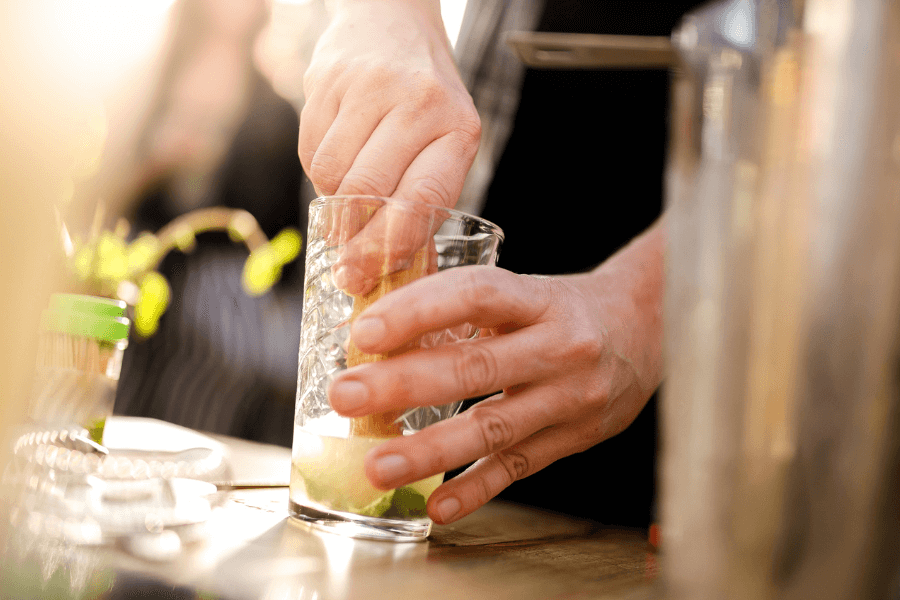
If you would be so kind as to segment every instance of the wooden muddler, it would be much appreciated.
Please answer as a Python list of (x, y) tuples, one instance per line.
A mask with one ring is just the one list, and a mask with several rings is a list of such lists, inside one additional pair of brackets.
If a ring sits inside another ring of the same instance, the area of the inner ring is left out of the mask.
[[(416, 252), (412, 264), (409, 268), (387, 274), (381, 278), (373, 289), (366, 294), (355, 296), (351, 318), (351, 322), (375, 301), (391, 291), (403, 286), (427, 274), (431, 265), (430, 255), (434, 252), (432, 243)], [(370, 437), (394, 437), (402, 434), (401, 425), (395, 421), (403, 414), (404, 408), (351, 419), (350, 435)], [(383, 354), (364, 354), (355, 344), (351, 336), (348, 347), (347, 364), (348, 368), (361, 364), (379, 361), (412, 350), (416, 346), (404, 346)]]

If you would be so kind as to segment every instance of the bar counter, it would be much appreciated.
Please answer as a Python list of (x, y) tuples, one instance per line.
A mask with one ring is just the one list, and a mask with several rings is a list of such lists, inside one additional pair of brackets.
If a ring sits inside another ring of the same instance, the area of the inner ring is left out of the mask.
[[(290, 449), (212, 434), (223, 448), (230, 467), (230, 480), (221, 482), (210, 520), (194, 529), (179, 531), (179, 540), (155, 535), (122, 540), (113, 546), (68, 546), (43, 551), (36, 562), (33, 557), (17, 571), (20, 581), (42, 579), (26, 594), (8, 590), (16, 597), (57, 597), (68, 590), (69, 598), (126, 598), (137, 597), (265, 599), (500, 598), (635, 598), (653, 595), (657, 561), (643, 532), (603, 527), (597, 523), (496, 500), (452, 525), (436, 526), (427, 542), (397, 543), (353, 539), (313, 529), (287, 515)], [(126, 422), (128, 418), (113, 418), (110, 427)]]

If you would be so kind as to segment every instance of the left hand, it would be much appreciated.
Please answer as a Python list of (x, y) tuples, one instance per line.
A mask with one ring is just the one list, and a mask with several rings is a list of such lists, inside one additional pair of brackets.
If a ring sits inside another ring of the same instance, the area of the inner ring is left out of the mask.
[(483, 329), (484, 337), (408, 353), (380, 362), (357, 366), (338, 375), (328, 393), (333, 406), (343, 416), (354, 417), (413, 406), (438, 405), (501, 391), (454, 418), (431, 426), (413, 435), (394, 438), (371, 450), (366, 459), (366, 475), (377, 488), (392, 489), (476, 461), (467, 471), (440, 486), (428, 501), (428, 515), (437, 523), (450, 523), (472, 512), (516, 480), (536, 472), (558, 459), (585, 449), (624, 430), (633, 421), (659, 383), (661, 375), (661, 256), (648, 256), (631, 247), (631, 260), (650, 261), (647, 269), (599, 268), (590, 274), (547, 279), (519, 275), (494, 267), (460, 267), (420, 279), (379, 299), (354, 321), (350, 335), (364, 353), (387, 353), (427, 332), (468, 322)]

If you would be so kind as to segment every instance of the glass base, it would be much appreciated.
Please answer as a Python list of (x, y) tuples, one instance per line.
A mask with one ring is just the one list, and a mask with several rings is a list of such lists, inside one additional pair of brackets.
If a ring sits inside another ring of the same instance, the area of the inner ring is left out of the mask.
[(344, 512), (323, 510), (299, 504), (293, 500), (289, 500), (290, 515), (316, 529), (349, 537), (396, 542), (409, 542), (424, 541), (431, 532), (432, 522), (428, 519), (409, 521), (362, 516)]

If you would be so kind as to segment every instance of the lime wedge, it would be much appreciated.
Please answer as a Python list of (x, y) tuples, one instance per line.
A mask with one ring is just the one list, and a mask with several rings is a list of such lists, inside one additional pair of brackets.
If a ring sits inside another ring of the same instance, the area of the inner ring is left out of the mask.
[(385, 514), (391, 506), (395, 490), (391, 490), (368, 505), (360, 509), (350, 508), (350, 512), (363, 516), (379, 517)]

